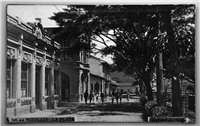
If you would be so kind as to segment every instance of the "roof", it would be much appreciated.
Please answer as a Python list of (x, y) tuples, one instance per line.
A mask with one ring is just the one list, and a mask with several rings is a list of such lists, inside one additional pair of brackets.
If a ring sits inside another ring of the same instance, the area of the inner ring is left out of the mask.
[(92, 76), (102, 79), (106, 79), (104, 77), (90, 73), (90, 76)]
[(111, 80), (111, 82), (110, 83), (117, 86), (121, 86), (115, 81)]
[(114, 71), (116, 72), (112, 72), (110, 73), (111, 79), (117, 81), (119, 83), (129, 83), (134, 84), (132, 83), (136, 81), (133, 77), (126, 75), (124, 74), (126, 73), (120, 72)]
[(119, 85), (124, 86), (137, 86), (139, 84), (129, 83), (118, 83)]

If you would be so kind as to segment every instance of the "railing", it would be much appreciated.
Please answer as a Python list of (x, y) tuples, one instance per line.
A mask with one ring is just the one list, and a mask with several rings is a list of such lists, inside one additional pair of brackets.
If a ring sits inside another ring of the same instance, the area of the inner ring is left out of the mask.
[[(21, 18), (16, 18), (9, 15), (7, 15), (7, 21), (11, 23), (12, 24), (14, 24), (24, 30), (37, 37), (33, 32), (33, 28), (24, 22), (19, 19)], [(40, 40), (42, 40), (47, 43), (47, 44), (52, 45), (51, 43), (51, 39), (49, 37), (45, 36)], [(59, 49), (61, 49), (61, 45), (58, 43), (54, 41), (54, 45), (53, 46)]]
[(16, 99), (7, 99), (7, 103), (6, 108), (11, 108), (16, 107)]
[(25, 98), (22, 98), (21, 101), (21, 106), (28, 105), (32, 104), (31, 103), (31, 98), (29, 97)]
[(32, 33), (32, 29), (33, 31), (32, 27), (20, 20), (20, 18), (16, 18), (9, 15), (7, 15), (7, 21), (13, 24), (17, 25), (23, 29), (29, 32), (30, 33)]
[(52, 45), (51, 43), (51, 39), (49, 37), (45, 36), (43, 39), (47, 44)]

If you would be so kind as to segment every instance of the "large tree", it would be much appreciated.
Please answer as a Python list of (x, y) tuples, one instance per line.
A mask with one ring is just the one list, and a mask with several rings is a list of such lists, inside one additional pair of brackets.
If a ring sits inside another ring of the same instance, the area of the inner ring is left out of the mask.
[[(157, 18), (155, 15), (155, 7), (149, 6), (120, 6), (114, 5), (112, 6), (71, 6), (63, 12), (55, 14), (56, 15), (50, 18), (53, 19), (60, 25), (62, 29), (59, 33), (62, 37), (67, 38), (68, 42), (72, 40), (70, 35), (72, 34), (72, 37), (77, 39), (80, 38), (83, 40), (87, 40), (88, 44), (94, 41), (102, 44), (106, 47), (101, 51), (105, 54), (114, 54), (113, 60), (117, 66), (118, 70), (122, 71), (140, 80), (141, 84), (146, 86), (147, 88), (148, 99), (151, 100), (153, 99), (152, 93), (152, 89), (150, 85), (151, 76), (150, 76), (154, 66), (153, 62), (153, 58), (158, 47), (155, 37), (157, 36)], [(112, 41), (113, 45), (109, 45), (107, 41)], [(69, 32), (73, 29), (72, 33)], [(121, 66), (122, 63), (125, 66)], [(86, 38), (91, 38), (89, 39), (83, 39)], [(93, 45), (92, 47), (96, 49)]]
[[(185, 73), (188, 78), (191, 72), (192, 70), (194, 74), (194, 37), (194, 29), (192, 25), (194, 25), (194, 17), (195, 19), (194, 10), (195, 9), (194, 5), (183, 5), (175, 6), (169, 5), (171, 6), (165, 6), (164, 8), (162, 7), (161, 15), (162, 17), (161, 21), (163, 22), (163, 31), (167, 31), (167, 43), (168, 45), (166, 51), (168, 51), (169, 55), (169, 60), (164, 60), (169, 62), (166, 64), (169, 77), (172, 81), (172, 95), (173, 115), (176, 116), (182, 116), (181, 101), (180, 81), (180, 77), (181, 73)], [(190, 63), (192, 63), (191, 65), (186, 67), (186, 66), (182, 65), (188, 62), (185, 59), (191, 58), (188, 57), (192, 57), (191, 60), (192, 59)], [(188, 69), (191, 70), (191, 71), (188, 71)], [(192, 78), (192, 76), (189, 77)]]
[[(169, 61), (168, 58), (170, 59), (170, 64), (164, 64), (169, 74), (168, 74), (170, 78), (176, 78), (172, 81), (173, 89), (173, 100), (174, 112), (179, 111), (177, 115), (180, 115), (180, 91), (176, 92), (176, 90), (180, 90), (179, 77), (180, 71), (176, 70), (180, 67), (179, 57), (183, 55), (185, 64), (192, 59), (187, 57), (190, 53), (191, 58), (194, 51), (187, 51), (188, 53), (184, 55), (184, 51), (177, 50), (177, 48), (191, 50), (194, 44), (187, 44), (195, 41), (188, 41), (188, 35), (192, 38), (194, 34), (189, 34), (188, 30), (193, 32), (191, 28), (183, 28), (184, 23), (188, 23), (188, 20), (182, 20), (183, 15), (187, 15), (194, 11), (187, 6), (153, 6), (113, 5), (90, 5), (86, 6), (78, 5), (74, 6), (70, 6), (63, 12), (56, 13), (51, 19), (55, 20), (60, 27), (59, 32), (56, 32), (57, 36), (64, 39), (66, 43), (78, 43), (72, 45), (72, 51), (66, 51), (67, 53), (71, 52), (72, 54), (75, 49), (79, 49), (85, 47), (86, 49), (90, 48), (92, 50), (100, 50), (104, 54), (112, 54), (115, 68), (119, 71), (122, 71), (138, 79), (141, 84), (141, 89), (143, 89), (144, 85), (147, 87), (148, 100), (153, 100), (152, 89), (150, 84), (151, 78), (151, 74), (155, 68), (154, 58), (157, 52), (163, 52), (164, 61)], [(101, 43), (106, 47), (103, 49), (98, 49), (93, 42)], [(187, 34), (182, 34), (182, 31), (187, 32)], [(188, 75), (192, 76), (191, 71)], [(190, 13), (186, 11), (190, 9)], [(108, 44), (112, 41), (112, 45)], [(158, 27), (160, 22), (160, 29)], [(178, 106), (179, 109), (175, 110)]]

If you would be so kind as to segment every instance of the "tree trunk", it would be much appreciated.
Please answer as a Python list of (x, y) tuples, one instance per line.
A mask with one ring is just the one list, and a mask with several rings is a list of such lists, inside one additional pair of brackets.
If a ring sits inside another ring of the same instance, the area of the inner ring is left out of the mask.
[(166, 17), (165, 23), (167, 30), (167, 32), (169, 37), (168, 41), (169, 40), (170, 57), (171, 65), (170, 63), (171, 68), (172, 82), (172, 96), (173, 116), (182, 116), (181, 100), (180, 87), (179, 77), (179, 73), (178, 69), (179, 65), (178, 57), (175, 44), (174, 39), (174, 33), (171, 22), (171, 17), (170, 12), (171, 14), (171, 9), (167, 9), (169, 10), (165, 13), (165, 19)]
[(152, 88), (150, 84), (150, 72), (148, 71), (144, 73), (143, 80), (145, 84), (147, 91), (148, 101), (153, 100), (153, 97)]
[(158, 52), (156, 56), (156, 75), (157, 91), (157, 100), (158, 104), (165, 106), (166, 102), (165, 95), (165, 90), (163, 78), (163, 68), (162, 53), (160, 52)]
[(140, 92), (141, 94), (145, 94), (145, 85), (142, 80), (141, 82), (140, 80), (139, 88), (140, 86)]

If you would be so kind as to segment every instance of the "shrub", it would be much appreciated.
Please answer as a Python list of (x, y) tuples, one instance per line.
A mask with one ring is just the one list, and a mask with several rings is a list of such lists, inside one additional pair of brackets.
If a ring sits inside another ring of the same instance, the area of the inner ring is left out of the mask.
[(140, 102), (143, 108), (145, 108), (145, 104), (147, 103), (147, 100), (145, 96), (143, 95), (141, 95), (140, 98)]
[(150, 101), (148, 101), (145, 105), (145, 109), (146, 111), (150, 111), (154, 106), (158, 105), (156, 101), (152, 100)]
[(152, 116), (164, 116), (165, 112), (165, 107), (163, 106), (156, 106), (152, 108)]
[(148, 101), (147, 103), (147, 101), (145, 102), (146, 99), (142, 98), (144, 99), (141, 99), (141, 104), (143, 100), (143, 103), (145, 103), (143, 109), (144, 107), (142, 117), (144, 121), (147, 121), (148, 117), (151, 116), (152, 116), (152, 108), (157, 105), (157, 102), (153, 100), (152, 101)]

